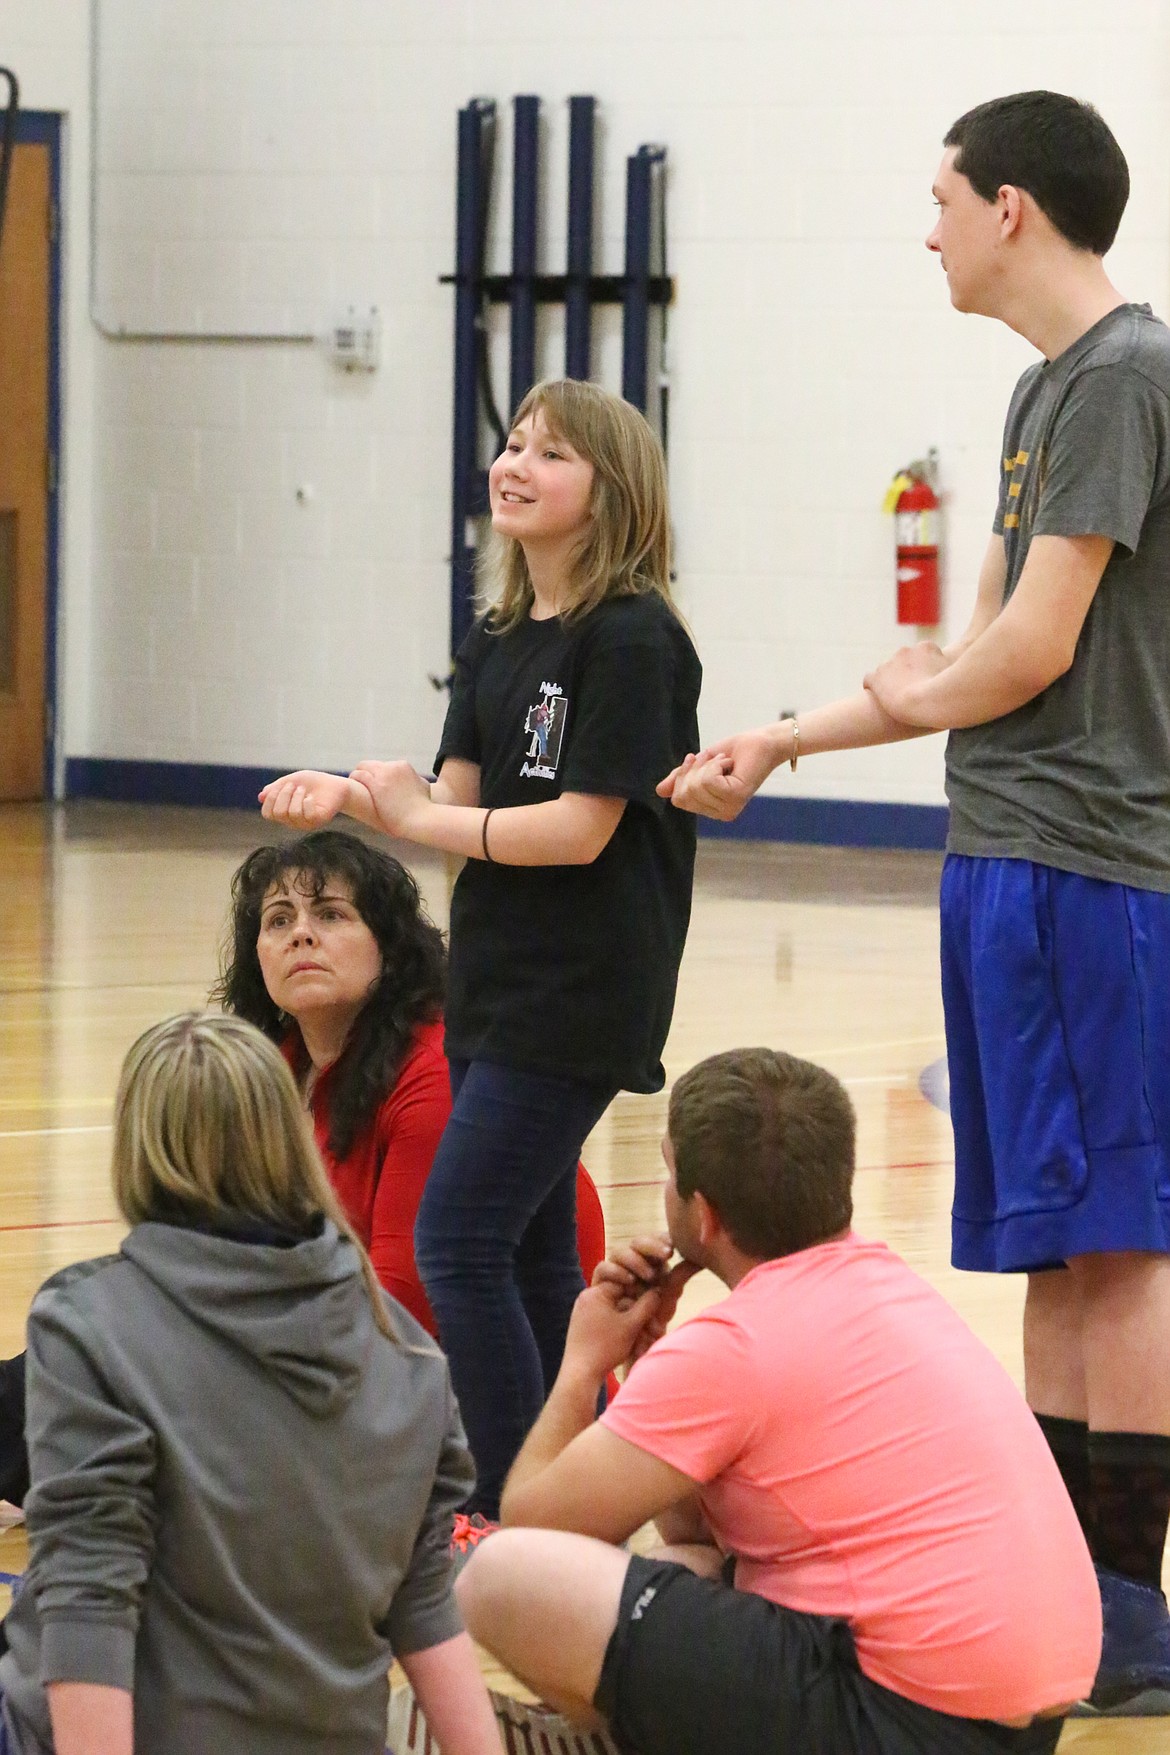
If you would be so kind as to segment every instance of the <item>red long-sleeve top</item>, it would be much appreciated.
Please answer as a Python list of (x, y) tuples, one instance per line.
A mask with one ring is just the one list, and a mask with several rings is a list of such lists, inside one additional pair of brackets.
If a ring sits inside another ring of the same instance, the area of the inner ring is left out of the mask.
[[(368, 1252), (380, 1283), (434, 1336), (438, 1330), (414, 1263), (413, 1232), (417, 1210), (438, 1142), (451, 1111), (449, 1072), (443, 1049), (442, 1019), (418, 1025), (397, 1077), (369, 1123), (359, 1131), (344, 1159), (335, 1157), (329, 1147), (332, 1084), (336, 1063), (320, 1073), (312, 1091), (310, 1106), (316, 1141), (332, 1184), (351, 1224)], [(283, 1046), (290, 1063), (295, 1063), (299, 1042), (295, 1036)]]

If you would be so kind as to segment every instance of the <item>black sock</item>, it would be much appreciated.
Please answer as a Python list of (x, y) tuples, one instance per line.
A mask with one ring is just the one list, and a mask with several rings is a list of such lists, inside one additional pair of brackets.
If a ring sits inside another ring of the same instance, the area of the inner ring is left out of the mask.
[(1094, 1552), (1093, 1505), (1089, 1469), (1089, 1430), (1086, 1422), (1037, 1413), (1035, 1417), (1054, 1457), (1091, 1552)]
[(1160, 1589), (1170, 1509), (1170, 1435), (1091, 1431), (1087, 1437), (1094, 1532), (1093, 1555), (1099, 1564), (1140, 1583)]

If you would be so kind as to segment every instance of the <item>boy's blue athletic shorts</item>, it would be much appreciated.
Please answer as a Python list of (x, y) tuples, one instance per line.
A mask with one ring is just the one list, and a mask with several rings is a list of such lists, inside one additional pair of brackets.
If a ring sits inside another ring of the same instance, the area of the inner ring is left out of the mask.
[(1077, 1255), (1118, 1251), (1170, 1252), (1170, 895), (1084, 877), (1024, 860), (948, 855), (940, 895), (942, 980), (956, 1165), (951, 1254), (955, 1267), (984, 1271), (1021, 1271), (1056, 1266)]

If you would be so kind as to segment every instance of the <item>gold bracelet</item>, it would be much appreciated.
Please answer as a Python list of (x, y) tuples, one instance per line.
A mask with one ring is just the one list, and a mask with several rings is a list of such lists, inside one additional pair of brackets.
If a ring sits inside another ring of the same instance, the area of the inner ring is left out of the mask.
[(792, 746), (789, 763), (791, 771), (795, 772), (798, 765), (800, 736), (799, 726), (795, 715), (792, 715)]

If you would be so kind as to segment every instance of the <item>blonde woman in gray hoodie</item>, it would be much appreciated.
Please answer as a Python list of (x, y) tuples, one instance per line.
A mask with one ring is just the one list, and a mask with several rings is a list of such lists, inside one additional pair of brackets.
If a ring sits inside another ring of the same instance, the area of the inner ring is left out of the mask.
[(444, 1359), (421, 1327), (381, 1290), (327, 1183), (290, 1073), (276, 1048), (242, 1019), (191, 1013), (154, 1026), (128, 1052), (115, 1110), (113, 1176), (117, 1202), (131, 1228), (118, 1253), (70, 1267), (45, 1283), (28, 1323), (29, 1573), (6, 1623), (0, 1755), (382, 1755), (390, 1660), (398, 1657), (446, 1755), (502, 1755), (489, 1699), (452, 1596), (448, 1550), (453, 1515), (474, 1477)]

